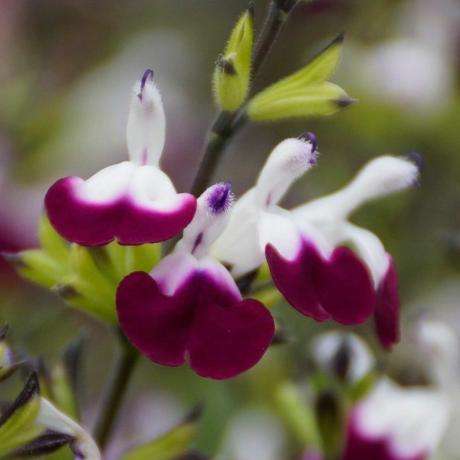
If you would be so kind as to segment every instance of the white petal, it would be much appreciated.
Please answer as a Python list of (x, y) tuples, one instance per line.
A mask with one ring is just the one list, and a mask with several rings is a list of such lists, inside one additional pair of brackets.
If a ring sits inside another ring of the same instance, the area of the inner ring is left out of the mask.
[(134, 171), (129, 188), (129, 193), (136, 203), (146, 208), (150, 206), (159, 211), (171, 209), (176, 207), (180, 204), (182, 197), (178, 195), (170, 178), (162, 171), (158, 167), (151, 165), (137, 166)]
[(417, 347), (423, 356), (428, 368), (437, 382), (445, 389), (450, 389), (458, 385), (457, 376), (459, 365), (459, 356), (460, 346), (459, 339), (453, 328), (448, 324), (441, 321), (431, 320), (426, 319), (418, 322), (415, 326), (415, 339)]
[(266, 212), (262, 211), (260, 215), (259, 226), (260, 249), (265, 253), (265, 247), (269, 244), (273, 245), (282, 256), (288, 260), (294, 260), (299, 251), (301, 243), (301, 235), (298, 228), (287, 213), (281, 213)]
[(198, 258), (202, 257), (208, 254), (211, 245), (222, 233), (227, 226), (231, 209), (234, 199), (230, 184), (218, 183), (208, 188), (197, 200), (197, 207), (195, 215), (191, 223), (184, 229), (184, 233), (181, 242), (182, 246)]
[(426, 450), (430, 453), (434, 452), (439, 444), (447, 428), (449, 417), (449, 408), (447, 399), (440, 393), (434, 390), (419, 388), (402, 388), (385, 378), (378, 383), (367, 398), (359, 405), (358, 422), (360, 431), (371, 437), (387, 437), (393, 450), (402, 457), (413, 455), (421, 451)]
[(232, 272), (235, 276), (239, 276), (253, 270), (263, 263), (264, 255), (259, 243), (258, 224), (260, 210), (254, 201), (254, 190), (252, 189), (239, 198), (233, 207), (228, 224), (224, 231), (211, 247), (211, 253), (217, 258), (227, 264), (232, 266)]
[(83, 456), (84, 460), (97, 460), (101, 459), (101, 455), (97, 446), (90, 435), (78, 424), (60, 411), (47, 400), (42, 397), (37, 422), (49, 429), (60, 433), (69, 435), (75, 438), (74, 446)]
[(173, 295), (177, 289), (190, 274), (197, 269), (198, 263), (197, 259), (181, 247), (179, 243), (174, 252), (166, 257), (154, 268), (150, 274), (157, 282), (161, 288), (162, 293), (166, 295)]
[(225, 267), (210, 256), (205, 256), (199, 259), (193, 255), (179, 242), (174, 252), (163, 259), (154, 269), (150, 274), (157, 282), (161, 288), (162, 293), (166, 295), (173, 295), (180, 286), (192, 275), (197, 272), (204, 272), (214, 280), (218, 284), (223, 286), (234, 293), (235, 297), (241, 299), (241, 294), (236, 285), (232, 277)]
[(274, 148), (267, 160), (260, 174), (255, 187), (256, 193), (255, 198), (260, 207), (266, 207), (271, 205), (275, 205), (279, 202), (293, 182), (302, 175), (315, 164), (317, 155), (315, 143), (305, 139), (288, 138), (283, 141)]
[(128, 161), (125, 161), (120, 163), (104, 168), (79, 185), (76, 191), (79, 197), (84, 200), (96, 203), (102, 203), (115, 200), (126, 194), (128, 190), (134, 174), (137, 168), (134, 164)]
[(329, 370), (333, 365), (335, 357), (345, 342), (350, 351), (350, 366), (347, 377), (351, 382), (356, 382), (362, 378), (371, 371), (375, 364), (375, 360), (367, 344), (358, 336), (354, 334), (333, 331), (317, 335), (312, 343), (312, 352), (317, 364)]
[(408, 158), (404, 157), (383, 156), (370, 161), (358, 174), (352, 182), (340, 191), (296, 208), (295, 212), (298, 217), (311, 218), (315, 216), (321, 217), (328, 216), (333, 219), (345, 219), (354, 210), (369, 200), (385, 196), (404, 189), (412, 185), (417, 181), (419, 174), (419, 166)]
[(223, 445), (221, 460), (256, 460), (278, 460), (285, 457), (285, 433), (279, 419), (266, 410), (255, 408), (249, 408), (239, 413), (230, 420), (229, 426), (226, 432)]
[(357, 252), (369, 268), (375, 286), (378, 287), (381, 281), (384, 277), (388, 269), (390, 261), (389, 257), (383, 245), (377, 236), (373, 233), (367, 230), (352, 224), (347, 223), (342, 226), (343, 230), (342, 241), (348, 241), (352, 242)]
[(158, 165), (163, 149), (165, 141), (166, 122), (162, 100), (159, 90), (153, 80), (153, 75), (147, 74), (147, 70), (143, 78), (134, 85), (133, 92), (127, 126), (127, 142), (130, 160), (138, 164), (145, 164)]

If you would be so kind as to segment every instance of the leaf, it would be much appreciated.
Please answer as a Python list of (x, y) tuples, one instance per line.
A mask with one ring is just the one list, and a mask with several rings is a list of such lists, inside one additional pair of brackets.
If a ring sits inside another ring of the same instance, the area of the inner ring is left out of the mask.
[(8, 454), (6, 458), (10, 459), (25, 458), (36, 458), (43, 455), (51, 454), (72, 442), (73, 441), (73, 437), (69, 435), (51, 431), (47, 431), (32, 441)]
[(4, 254), (5, 258), (14, 264), (18, 272), (25, 278), (51, 290), (60, 296), (70, 305), (80, 310), (86, 311), (104, 321), (111, 323), (116, 323), (115, 302), (115, 294), (118, 284), (124, 276), (136, 270), (149, 271), (159, 262), (161, 255), (161, 244), (152, 244), (136, 246), (122, 246), (115, 242), (100, 248), (87, 248), (74, 244), (69, 244), (59, 236), (50, 223), (46, 216), (42, 217), (39, 229), (41, 249), (26, 250), (16, 254)]
[(334, 72), (339, 61), (343, 40), (343, 33), (335, 39), (319, 54), (300, 70), (280, 80), (259, 93), (248, 104), (247, 113), (250, 119), (256, 121), (264, 121), (291, 118), (300, 118), (329, 115), (354, 102), (343, 89), (336, 85), (326, 81)]
[(34, 372), (29, 378), (24, 388), (16, 399), (4, 412), (0, 418), (0, 456), (4, 455), (13, 450), (18, 448), (31, 441), (43, 431), (43, 428), (36, 424), (36, 420), (40, 409), (40, 402), (38, 378)]
[(129, 452), (122, 457), (122, 460), (175, 460), (179, 457), (187, 458), (188, 453), (195, 436), (197, 429), (197, 422), (201, 415), (201, 408), (199, 405), (181, 424), (159, 437)]
[(341, 108), (351, 104), (354, 100), (351, 99), (341, 87), (329, 82), (316, 83), (300, 88), (280, 88), (273, 91), (262, 92), (251, 101), (248, 107), (248, 114), (251, 120), (256, 121), (268, 121), (293, 118), (306, 118), (316, 116), (325, 116), (334, 114)]
[(223, 110), (232, 112), (238, 109), (242, 104), (246, 98), (249, 90), (251, 71), (252, 53), (254, 28), (253, 25), (253, 9), (251, 5), (246, 12), (242, 15), (233, 30), (223, 55), (219, 57), (215, 69), (213, 79), (213, 85), (216, 102), (219, 107)]
[(306, 447), (316, 449), (320, 447), (320, 437), (316, 423), (315, 416), (311, 408), (307, 405), (307, 401), (302, 396), (299, 389), (293, 383), (285, 382), (278, 387), (276, 395), (276, 400), (278, 408), (284, 418), (294, 432), (301, 443)]
[(375, 385), (377, 378), (376, 374), (373, 372), (369, 372), (360, 379), (353, 385), (349, 391), (349, 397), (352, 403), (356, 403), (365, 397), (373, 387)]

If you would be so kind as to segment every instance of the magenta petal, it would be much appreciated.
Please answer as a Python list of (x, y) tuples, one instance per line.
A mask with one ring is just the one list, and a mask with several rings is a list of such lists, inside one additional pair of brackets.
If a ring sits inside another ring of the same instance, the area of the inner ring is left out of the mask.
[(400, 327), (399, 322), (400, 318), (400, 305), (398, 291), (398, 278), (395, 265), (391, 258), (390, 263), (387, 271), (378, 289), (375, 316), (375, 323), (378, 337), (383, 346), (388, 349), (400, 340)]
[(57, 181), (48, 191), (45, 198), (45, 205), (50, 221), (56, 230), (67, 240), (86, 246), (97, 246), (106, 244), (116, 239), (122, 244), (127, 244), (131, 245), (157, 242), (166, 240), (178, 234), (193, 218), (196, 208), (196, 199), (190, 194), (181, 194), (182, 199), (179, 207), (166, 211), (142, 207), (133, 202), (128, 196), (104, 203), (97, 203), (81, 199), (75, 193), (76, 187), (84, 181), (76, 177), (69, 177)]
[(286, 259), (277, 251), (275, 247), (269, 244), (266, 246), (265, 253), (274, 284), (290, 304), (301, 313), (318, 321), (323, 321), (330, 318), (329, 313), (324, 310), (320, 304), (316, 288), (315, 275), (322, 263), (321, 257), (315, 247), (309, 242), (303, 240), (298, 254), (294, 260), (290, 260)]
[(183, 193), (179, 195), (182, 199), (179, 208), (169, 211), (162, 211), (143, 208), (127, 200), (123, 204), (122, 219), (118, 227), (118, 231), (116, 237), (120, 244), (127, 245), (132, 245), (164, 241), (171, 238), (179, 233), (190, 223), (194, 216), (196, 209), (196, 198), (189, 194)]
[(130, 342), (142, 353), (149, 357), (152, 361), (165, 365), (175, 366), (183, 364), (193, 312), (187, 303), (175, 301), (173, 297), (167, 297), (160, 292), (157, 284), (151, 276), (144, 272), (134, 272), (123, 279), (119, 285), (116, 294), (117, 311), (120, 325)]
[(340, 460), (424, 460), (427, 456), (422, 453), (408, 456), (403, 456), (399, 455), (393, 451), (390, 446), (390, 440), (383, 437), (376, 437), (374, 438), (362, 433), (355, 419), (357, 415), (355, 412), (350, 418), (350, 420), (344, 452)]
[(268, 310), (258, 301), (251, 299), (246, 299), (225, 308), (210, 302), (201, 304), (194, 321), (189, 345), (190, 359), (190, 364), (193, 370), (202, 376), (217, 379), (224, 379), (233, 377), (245, 371), (253, 366), (261, 359), (271, 342), (274, 334), (274, 321)]
[(48, 216), (53, 227), (67, 240), (86, 246), (94, 246), (106, 244), (113, 240), (116, 229), (116, 225), (120, 218), (120, 210), (116, 202), (101, 204), (92, 204), (84, 202), (75, 197), (74, 190), (79, 184), (83, 183), (82, 179), (75, 177), (68, 177), (60, 180), (51, 186), (46, 195), (45, 200), (45, 204)]
[(336, 321), (345, 325), (359, 324), (367, 320), (374, 312), (376, 297), (375, 291), (369, 271), (363, 262), (347, 247), (339, 247), (334, 250), (329, 260), (319, 266), (316, 275), (316, 283), (318, 295), (322, 306), (331, 316)]
[(242, 300), (221, 280), (216, 280), (205, 272), (190, 272), (173, 295), (167, 296), (161, 293), (158, 284), (148, 273), (136, 272), (123, 279), (117, 290), (117, 308), (120, 325), (130, 342), (141, 352), (159, 364), (175, 366), (182, 364), (187, 355), (192, 369), (200, 375), (215, 379), (222, 379), (232, 377), (250, 368), (258, 362), (270, 344), (274, 334), (274, 322), (268, 310), (256, 300)]

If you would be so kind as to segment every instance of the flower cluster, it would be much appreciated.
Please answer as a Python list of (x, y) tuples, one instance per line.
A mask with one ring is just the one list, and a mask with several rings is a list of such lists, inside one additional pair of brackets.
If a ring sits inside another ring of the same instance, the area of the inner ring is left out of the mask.
[(119, 323), (130, 342), (153, 361), (164, 365), (177, 366), (187, 361), (198, 375), (216, 379), (229, 378), (247, 370), (259, 361), (271, 343), (276, 328), (269, 310), (257, 300), (243, 298), (235, 279), (254, 272), (267, 261), (274, 284), (292, 307), (317, 321), (333, 320), (346, 325), (360, 324), (374, 315), (378, 334), (383, 345), (388, 348), (399, 339), (399, 307), (396, 272), (392, 258), (374, 234), (349, 222), (348, 217), (361, 203), (407, 188), (417, 182), (421, 160), (415, 154), (404, 157), (383, 156), (370, 161), (347, 187), (333, 194), (289, 210), (283, 208), (278, 204), (292, 183), (317, 164), (319, 152), (315, 135), (308, 132), (298, 137), (284, 140), (270, 154), (254, 186), (235, 202), (229, 183), (219, 183), (209, 187), (198, 199), (187, 193), (177, 193), (170, 179), (158, 166), (165, 140), (165, 118), (162, 101), (151, 70), (147, 70), (134, 87), (127, 128), (127, 142), (130, 159), (103, 169), (85, 181), (77, 177), (60, 179), (48, 191), (45, 202), (51, 224), (66, 240), (86, 246), (100, 246), (115, 240), (122, 245), (138, 245), (168, 240), (183, 231), (183, 236), (172, 253), (163, 258), (150, 272), (135, 272), (124, 278), (118, 286), (116, 300)]

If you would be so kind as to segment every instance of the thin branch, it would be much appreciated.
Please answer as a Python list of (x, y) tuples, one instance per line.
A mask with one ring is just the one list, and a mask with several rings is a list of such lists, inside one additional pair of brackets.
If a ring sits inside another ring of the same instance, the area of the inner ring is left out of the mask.
[(115, 423), (117, 421), (119, 412), (136, 364), (140, 355), (120, 334), (120, 352), (111, 375), (105, 396), (95, 431), (95, 438), (101, 450), (106, 446)]
[[(204, 149), (204, 153), (195, 179), (190, 192), (196, 196), (201, 194), (206, 188), (211, 180), (220, 161), (225, 148), (228, 143), (239, 130), (246, 124), (247, 120), (244, 106), (235, 112), (220, 112), (211, 126)], [(252, 71), (252, 84), (259, 73), (261, 67), (275, 43), (288, 16), (296, 4), (298, 0), (271, 0), (266, 18), (255, 48)]]

